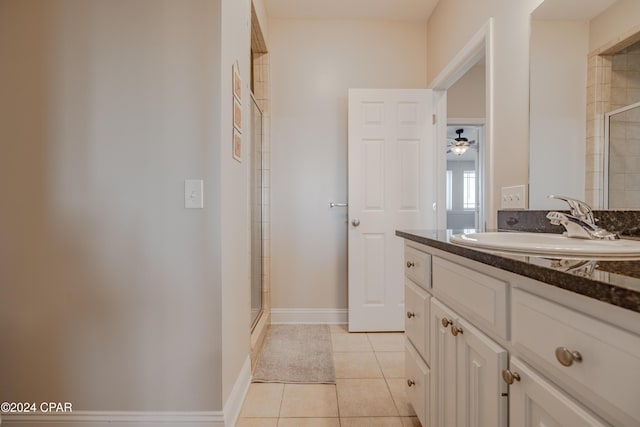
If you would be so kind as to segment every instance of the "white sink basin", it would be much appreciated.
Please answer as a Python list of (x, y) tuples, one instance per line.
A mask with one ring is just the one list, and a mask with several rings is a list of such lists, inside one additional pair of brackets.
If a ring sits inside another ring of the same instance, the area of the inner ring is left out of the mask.
[(450, 241), (457, 244), (481, 249), (522, 254), (549, 256), (595, 258), (614, 258), (619, 259), (640, 258), (640, 241), (620, 239), (616, 240), (588, 240), (568, 237), (559, 234), (512, 232), (482, 232), (478, 233), (456, 234), (450, 237)]

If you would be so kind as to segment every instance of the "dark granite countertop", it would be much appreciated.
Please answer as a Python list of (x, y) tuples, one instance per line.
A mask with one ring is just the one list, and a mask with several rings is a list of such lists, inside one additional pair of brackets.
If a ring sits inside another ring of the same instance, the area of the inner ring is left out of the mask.
[[(609, 260), (586, 260), (505, 254), (498, 252), (476, 249), (450, 243), (449, 239), (451, 235), (463, 232), (462, 230), (413, 230), (403, 231), (397, 230), (396, 235), (400, 237), (520, 275), (636, 312), (640, 312), (640, 260), (613, 261)], [(473, 232), (473, 230), (464, 230), (464, 232)]]

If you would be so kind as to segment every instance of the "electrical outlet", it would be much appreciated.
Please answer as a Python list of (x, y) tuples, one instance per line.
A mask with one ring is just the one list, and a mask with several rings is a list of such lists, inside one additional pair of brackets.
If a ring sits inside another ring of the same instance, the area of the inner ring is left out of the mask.
[(517, 185), (519, 186), (506, 187), (502, 187), (501, 192), (501, 209), (526, 209), (526, 204), (525, 185)]

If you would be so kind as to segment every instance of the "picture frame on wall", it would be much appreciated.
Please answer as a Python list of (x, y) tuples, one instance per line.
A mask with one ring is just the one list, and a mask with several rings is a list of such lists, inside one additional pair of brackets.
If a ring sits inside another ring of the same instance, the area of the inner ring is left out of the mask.
[(238, 132), (238, 130), (234, 128), (233, 133), (233, 145), (232, 149), (233, 153), (233, 158), (239, 162), (243, 161), (242, 160), (242, 134)]
[(237, 99), (234, 98), (233, 105), (233, 124), (234, 128), (239, 132), (242, 133), (242, 107), (240, 103)]
[(232, 149), (233, 158), (239, 162), (242, 162), (242, 82), (239, 70), (238, 62), (236, 61), (232, 67), (233, 115), (233, 126)]
[(241, 102), (242, 98), (242, 82), (239, 71), (239, 67), (237, 63), (237, 62), (233, 64), (233, 92), (234, 98)]

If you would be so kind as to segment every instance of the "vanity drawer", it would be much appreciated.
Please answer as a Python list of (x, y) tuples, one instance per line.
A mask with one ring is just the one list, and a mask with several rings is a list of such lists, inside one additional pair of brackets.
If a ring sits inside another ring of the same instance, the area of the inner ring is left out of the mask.
[(431, 277), (431, 255), (418, 250), (412, 247), (405, 246), (405, 275), (411, 279), (411, 280), (425, 289), (429, 289)]
[(428, 425), (427, 421), (428, 407), (430, 399), (430, 370), (413, 348), (411, 344), (407, 341), (405, 355), (405, 367), (407, 380), (406, 387), (407, 398), (413, 407), (420, 422), (424, 426)]
[(430, 295), (410, 280), (406, 278), (405, 283), (405, 307), (406, 311), (405, 326), (405, 332), (407, 337), (415, 347), (419, 354), (429, 363), (430, 306)]
[(473, 316), (472, 320), (483, 329), (487, 329), (508, 340), (507, 331), (507, 283), (479, 272), (438, 257), (433, 257), (433, 266), (432, 285), (435, 295), (442, 298), (455, 307), (461, 306), (465, 309), (464, 317)]
[[(618, 420), (620, 425), (637, 426), (640, 422), (640, 337), (604, 322), (515, 288), (513, 292), (512, 323), (512, 340), (514, 345), (523, 349), (549, 371), (561, 378), (594, 403), (600, 406)], [(575, 361), (570, 352), (578, 352), (582, 361)], [(564, 366), (561, 361), (571, 366)]]

